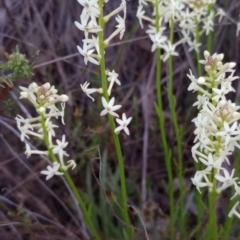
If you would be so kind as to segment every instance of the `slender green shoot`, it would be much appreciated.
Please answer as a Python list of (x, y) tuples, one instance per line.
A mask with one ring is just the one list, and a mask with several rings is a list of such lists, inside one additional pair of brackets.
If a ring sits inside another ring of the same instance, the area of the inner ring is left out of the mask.
[[(118, 162), (120, 174), (121, 189), (122, 203), (122, 212), (124, 221), (126, 225), (127, 233), (127, 240), (133, 240), (134, 238), (134, 230), (132, 226), (131, 225), (129, 216), (128, 211), (127, 197), (126, 182), (124, 165), (121, 147), (118, 135), (114, 133), (115, 128), (116, 128), (114, 120), (112, 115), (108, 114), (108, 119), (112, 133), (113, 138), (117, 155)], [(101, 57), (100, 62), (101, 75), (103, 94), (104, 98), (108, 101), (109, 101), (109, 97), (107, 91), (107, 87), (106, 68), (105, 63), (104, 48), (105, 50), (103, 31), (102, 31), (98, 33), (99, 41), (99, 49)], [(99, 20), (99, 25), (104, 31), (104, 21), (103, 10), (104, 0), (99, 0), (99, 7), (100, 11)]]
[[(89, 228), (91, 232), (96, 240), (101, 240), (100, 236), (99, 236), (91, 219), (91, 214), (88, 210), (78, 190), (68, 172), (61, 168), (61, 170), (64, 174), (65, 177), (79, 204), (83, 212), (84, 221)], [(54, 153), (53, 152), (52, 148), (50, 148), (50, 144), (48, 134), (47, 128), (45, 124), (46, 119), (44, 116), (44, 114), (41, 114), (41, 124), (42, 126), (44, 139), (43, 139), (46, 145), (48, 152), (49, 158), (54, 162), (58, 162), (58, 161)]]

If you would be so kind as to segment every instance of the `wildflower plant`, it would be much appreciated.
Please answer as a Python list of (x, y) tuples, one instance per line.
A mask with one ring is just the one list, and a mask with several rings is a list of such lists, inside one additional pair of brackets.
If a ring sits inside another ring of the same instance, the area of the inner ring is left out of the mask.
[[(39, 86), (34, 82), (29, 85), (29, 88), (21, 87), (20, 98), (23, 99), (27, 99), (35, 108), (38, 115), (37, 117), (24, 119), (22, 116), (18, 115), (16, 118), (18, 128), (21, 133), (21, 139), (24, 143), (26, 139), (30, 141), (30, 136), (34, 136), (44, 140), (47, 148), (46, 150), (39, 151), (30, 149), (30, 145), (26, 142), (26, 149), (25, 153), (28, 158), (33, 154), (41, 154), (51, 156), (51, 157), (57, 155), (58, 157), (57, 165), (54, 166), (54, 168), (50, 171), (48, 176), (45, 171), (43, 174), (47, 175), (47, 179), (50, 179), (54, 174), (58, 175), (60, 168), (66, 171), (70, 168), (74, 169), (76, 166), (75, 160), (68, 160), (66, 165), (64, 160), (64, 156), (69, 156), (65, 149), (68, 145), (65, 135), (62, 136), (62, 140), (56, 140), (55, 144), (52, 139), (56, 136), (55, 129), (59, 127), (53, 123), (53, 118), (57, 118), (60, 117), (63, 124), (64, 124), (64, 113), (65, 103), (68, 99), (68, 96), (63, 94), (58, 96), (56, 88), (48, 83), (43, 84), (45, 85)], [(56, 104), (61, 103), (61, 109), (57, 108)], [(54, 161), (57, 159), (54, 157)], [(55, 170), (55, 174), (53, 170), (53, 169)]]
[[(192, 179), (192, 182), (200, 193), (202, 188), (207, 188), (209, 193), (209, 227), (208, 232), (214, 239), (218, 239), (218, 234), (216, 212), (214, 205), (218, 194), (230, 187), (235, 188), (235, 193), (231, 199), (233, 199), (240, 194), (239, 189), (239, 182), (238, 177), (234, 176), (235, 172), (233, 167), (231, 171), (229, 158), (233, 153), (236, 148), (240, 148), (239, 142), (240, 138), (240, 129), (239, 124), (240, 114), (238, 111), (240, 107), (228, 99), (226, 95), (230, 92), (236, 92), (232, 86), (232, 82), (240, 77), (234, 76), (235, 70), (233, 70), (236, 64), (232, 62), (223, 64), (224, 54), (215, 54), (211, 55), (207, 50), (204, 54), (205, 59), (200, 61), (204, 66), (207, 75), (197, 78), (190, 72), (188, 77), (191, 81), (188, 90), (198, 93), (198, 99), (193, 105), (199, 109), (198, 116), (192, 120), (196, 127), (194, 132), (195, 136), (192, 152), (193, 159), (197, 162), (201, 162), (204, 168), (197, 171)], [(240, 217), (237, 211), (238, 201), (229, 213), (229, 217), (235, 216)]]
[[(82, 46), (77, 46), (78, 51), (84, 58), (84, 62), (86, 65), (90, 62), (95, 65), (99, 65), (101, 70), (101, 82), (98, 87), (92, 88), (89, 87), (90, 83), (86, 82), (80, 86), (85, 94), (94, 101), (92, 94), (97, 93), (102, 95), (101, 100), (103, 108), (99, 116), (107, 115), (110, 125), (115, 145), (119, 165), (121, 185), (122, 205), (121, 209), (124, 221), (126, 225), (126, 232), (124, 235), (125, 239), (133, 239), (133, 229), (130, 225), (130, 221), (128, 213), (127, 196), (125, 177), (124, 165), (121, 147), (118, 135), (123, 129), (126, 134), (130, 134), (128, 127), (127, 127), (132, 118), (128, 118), (124, 112), (121, 120), (116, 112), (118, 110), (123, 106), (119, 105), (114, 105), (116, 98), (112, 94), (112, 89), (115, 84), (121, 85), (118, 75), (114, 70), (111, 71), (106, 68), (105, 55), (105, 50), (113, 38), (117, 36), (122, 40), (125, 30), (126, 8), (126, 0), (121, 0), (119, 7), (114, 10), (107, 15), (104, 16), (104, 11), (103, 13), (104, 5), (109, 1), (99, 0), (77, 0), (83, 8), (80, 18), (80, 22), (75, 21), (75, 24), (78, 29), (84, 32), (85, 39), (82, 40)], [(111, 18), (115, 18), (116, 24), (116, 29), (107, 37), (105, 37), (104, 32), (105, 25)], [(119, 125), (117, 128), (113, 117), (117, 117), (116, 121)]]
[[(64, 114), (65, 104), (69, 97), (65, 94), (59, 95), (57, 89), (49, 83), (44, 84), (39, 86), (37, 83), (33, 82), (27, 87), (20, 87), (21, 90), (20, 95), (20, 99), (27, 99), (33, 106), (37, 113), (37, 117), (25, 118), (19, 115), (16, 118), (17, 126), (21, 133), (21, 140), (25, 143), (26, 147), (25, 153), (28, 158), (33, 154), (44, 155), (48, 156), (52, 160), (53, 164), (48, 166), (46, 170), (42, 170), (41, 173), (46, 176), (46, 180), (48, 180), (54, 176), (64, 175), (77, 200), (83, 211), (85, 222), (92, 232), (92, 233), (96, 239), (101, 240), (91, 220), (90, 213), (71, 178), (67, 171), (76, 167), (75, 161), (71, 159), (67, 160), (64, 158), (69, 157), (69, 155), (66, 150), (68, 143), (64, 134), (61, 139), (56, 139), (56, 134), (55, 129), (59, 127), (54, 123), (54, 119), (61, 118), (62, 125), (64, 122)], [(46, 149), (40, 150), (31, 149), (30, 145), (31, 137), (33, 136), (44, 141)], [(56, 106), (60, 104), (60, 108)]]

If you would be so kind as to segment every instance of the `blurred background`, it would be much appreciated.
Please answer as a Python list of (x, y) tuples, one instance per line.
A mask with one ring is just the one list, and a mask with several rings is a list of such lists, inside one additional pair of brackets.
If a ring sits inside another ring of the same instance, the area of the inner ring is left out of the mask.
[[(0, 240), (88, 239), (88, 232), (83, 223), (81, 211), (63, 178), (55, 177), (47, 182), (39, 172), (47, 166), (49, 160), (36, 154), (27, 159), (24, 153), (26, 147), (20, 140), (20, 135), (14, 119), (18, 114), (24, 117), (35, 116), (35, 111), (28, 102), (19, 100), (19, 86), (27, 86), (33, 81), (39, 85), (49, 82), (57, 88), (59, 92), (69, 95), (69, 100), (66, 106), (65, 125), (59, 120), (56, 139), (66, 135), (69, 144), (67, 149), (72, 159), (76, 159), (77, 167), (70, 174), (84, 198), (85, 202), (92, 206), (93, 212), (92, 218), (104, 239), (120, 239), (119, 228), (122, 223), (114, 206), (114, 196), (119, 195), (119, 174), (113, 142), (107, 120), (99, 116), (102, 106), (100, 96), (96, 96), (94, 104), (81, 90), (80, 85), (89, 80), (94, 87), (101, 87), (101, 82), (99, 68), (93, 64), (85, 65), (82, 56), (78, 53), (76, 45), (82, 45), (83, 34), (74, 26), (74, 21), (79, 21), (82, 8), (76, 0), (0, 0), (0, 61), (7, 61), (4, 53), (12, 53), (18, 44), (21, 53), (25, 54), (27, 59), (31, 59), (39, 49), (38, 57), (34, 61), (33, 77), (16, 79), (13, 88), (0, 103)], [(136, 15), (138, 0), (128, 0), (127, 6), (126, 32), (121, 42), (117, 36), (106, 50), (107, 68), (118, 72), (122, 85), (113, 90), (119, 104), (124, 105), (119, 112), (133, 117), (130, 127), (131, 136), (120, 134), (125, 165), (131, 217), (136, 229), (136, 239), (145, 239), (144, 230), (139, 219), (143, 221), (151, 239), (167, 239), (168, 229), (169, 200), (165, 190), (167, 176), (158, 124), (154, 104), (156, 100), (155, 83), (155, 56), (151, 51), (151, 43), (143, 28), (141, 29)], [(196, 98), (196, 94), (188, 92), (189, 80), (186, 76), (190, 68), (197, 77), (195, 54), (188, 52), (188, 48), (184, 44), (177, 48), (180, 57), (174, 58), (174, 92), (176, 97), (178, 120), (183, 130), (184, 142), (184, 183), (187, 189), (185, 210), (189, 232), (194, 231), (196, 220), (196, 208), (193, 197), (193, 189), (190, 179), (196, 172), (191, 154), (194, 126), (190, 120), (196, 116), (197, 110), (191, 107)], [(240, 75), (239, 60), (240, 38), (236, 36), (236, 29), (240, 11), (240, 1), (217, 1), (216, 6), (222, 7), (226, 12), (226, 16), (220, 24), (215, 24), (213, 51), (225, 54), (224, 62), (237, 62), (236, 75)], [(172, 150), (172, 155), (176, 154), (176, 141), (170, 117), (167, 94), (164, 90), (163, 97), (167, 137)], [(219, 220), (221, 222), (228, 199), (224, 195), (218, 200)], [(147, 190), (147, 201), (142, 205), (141, 192), (142, 177), (146, 178)], [(104, 9), (106, 14), (119, 6), (119, 1), (109, 0)], [(178, 164), (174, 162), (176, 204), (179, 197), (179, 184), (177, 176)], [(163, 63), (163, 90), (168, 81), (167, 64)], [(240, 95), (239, 81), (234, 81), (236, 92), (229, 97), (238, 100)], [(115, 27), (115, 22), (110, 21), (105, 30), (105, 36), (109, 36)], [(38, 149), (45, 149), (42, 142), (32, 137), (31, 143)], [(203, 37), (201, 52), (205, 51), (206, 41)], [(175, 39), (182, 37), (175, 31)], [(231, 158), (239, 159), (237, 154)], [(8, 73), (1, 71), (1, 76)]]

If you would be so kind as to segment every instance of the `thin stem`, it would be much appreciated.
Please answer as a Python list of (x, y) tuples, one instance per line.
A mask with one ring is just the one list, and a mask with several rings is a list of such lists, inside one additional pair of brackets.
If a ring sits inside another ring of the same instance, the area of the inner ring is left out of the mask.
[[(202, 203), (202, 197), (201, 192), (200, 194), (198, 190), (195, 190), (195, 195), (197, 206), (198, 213), (197, 216), (197, 223), (199, 226), (202, 222), (204, 211), (204, 207)], [(199, 61), (201, 60), (200, 56), (200, 52), (196, 52), (197, 66), (198, 73), (198, 77), (202, 76), (203, 74), (202, 70), (202, 66)], [(200, 37), (199, 26), (199, 22), (196, 17), (195, 21), (196, 23), (196, 29), (195, 36), (196, 34), (195, 40), (196, 38), (196, 44), (200, 43)], [(203, 164), (199, 161), (197, 164), (195, 161), (195, 165), (196, 169), (201, 169), (202, 165)], [(198, 238), (199, 238), (201, 234), (199, 231), (198, 234)], [(199, 94), (201, 94), (200, 91)]]
[[(128, 234), (127, 239), (132, 240), (134, 239), (134, 231), (131, 225), (128, 212), (127, 196), (126, 183), (124, 164), (123, 159), (121, 147), (118, 135), (114, 133), (115, 128), (116, 128), (114, 120), (112, 115), (108, 114), (108, 118), (114, 141), (116, 151), (117, 155), (120, 174), (121, 189), (122, 203), (122, 209), (123, 218), (127, 226), (127, 232)], [(103, 95), (106, 100), (109, 101), (109, 97), (107, 91), (107, 87), (106, 68), (105, 64), (104, 47), (105, 49), (104, 42), (103, 31), (102, 31), (98, 33), (99, 41), (99, 49), (101, 57), (100, 63), (102, 84), (103, 94)], [(103, 8), (104, 0), (99, 0), (99, 8), (101, 12), (100, 11), (99, 20), (99, 25), (104, 31), (104, 27)]]
[[(199, 63), (200, 59), (200, 52), (196, 52), (197, 64), (198, 73), (198, 77), (202, 76), (202, 65)], [(200, 36), (199, 27), (199, 23), (196, 17), (196, 39), (195, 37), (196, 41), (196, 44), (200, 43)]]
[[(157, 53), (156, 56), (156, 81), (157, 99), (157, 103), (156, 108), (157, 106), (157, 111), (159, 119), (159, 125), (161, 133), (161, 137), (163, 145), (164, 154), (165, 158), (164, 156), (165, 162), (168, 158), (168, 146), (165, 128), (165, 117), (163, 111), (162, 95), (161, 80), (162, 63), (161, 56), (161, 49), (157, 48), (156, 53)], [(155, 1), (156, 17), (156, 29), (158, 33), (160, 29), (159, 23), (160, 17), (159, 10), (158, 12), (159, 5), (158, 1)]]
[[(168, 193), (170, 201), (170, 227), (172, 231), (174, 224), (174, 205), (173, 184), (172, 170), (171, 161), (171, 154), (170, 154), (168, 145), (167, 140), (165, 128), (165, 117), (163, 111), (162, 95), (161, 80), (162, 63), (161, 56), (161, 49), (157, 48), (156, 53), (156, 81), (157, 99), (157, 103), (155, 103), (155, 107), (159, 120), (159, 124), (161, 135), (160, 133), (163, 146), (164, 154), (164, 158), (167, 170), (168, 179), (169, 185), (169, 191)], [(160, 28), (159, 24), (160, 16), (158, 9), (159, 9), (159, 2), (155, 0), (156, 19), (155, 23), (157, 33), (158, 31), (159, 33)]]
[[(168, 70), (169, 77), (168, 92), (170, 107), (171, 116), (173, 123), (175, 133), (177, 142), (178, 165), (178, 175), (180, 183), (180, 191), (181, 193), (179, 210), (180, 208), (180, 224), (183, 236), (185, 233), (185, 228), (184, 207), (184, 195), (183, 176), (182, 155), (182, 140), (181, 133), (180, 129), (178, 125), (176, 110), (176, 101), (175, 97), (173, 93), (173, 59), (171, 55), (170, 54), (168, 61)], [(175, 20), (171, 19), (170, 26), (170, 40), (171, 44), (173, 44), (174, 36), (174, 21)]]
[[(213, 48), (212, 50), (213, 44), (213, 32), (210, 31), (207, 38), (207, 46), (208, 52), (212, 54), (212, 52)], [(213, 4), (211, 4), (210, 6), (209, 4), (208, 11), (208, 16), (212, 10), (213, 6)]]
[(217, 221), (216, 208), (215, 204), (217, 196), (216, 187), (216, 181), (215, 177), (214, 177), (216, 173), (216, 169), (214, 169), (212, 174), (213, 188), (211, 192), (209, 191), (208, 195), (209, 201), (209, 216), (208, 229), (207, 238), (210, 240), (214, 240), (219, 239), (218, 236)]
[[(90, 217), (90, 213), (87, 208), (75, 185), (67, 171), (61, 168), (62, 173), (63, 172), (66, 179), (76, 198), (83, 212), (84, 221), (87, 225), (91, 231), (95, 239), (99, 240), (101, 239), (96, 230), (92, 221)], [(48, 132), (45, 123), (46, 119), (44, 115), (45, 114), (41, 114), (41, 123), (43, 131), (44, 141), (46, 145), (50, 159), (54, 162), (58, 162), (58, 161), (50, 146), (48, 135)]]
[[(211, 181), (213, 184), (212, 190), (208, 192), (209, 206), (209, 212), (208, 229), (207, 236), (209, 240), (212, 240), (219, 239), (218, 236), (217, 213), (216, 212), (216, 205), (215, 205), (217, 197), (217, 190), (216, 192), (217, 186), (217, 180), (215, 177), (216, 173), (217, 175), (219, 171), (218, 169), (213, 169), (211, 175)], [(219, 153), (222, 146), (221, 145), (222, 140), (220, 136), (218, 137), (216, 137), (216, 139), (218, 143), (215, 148), (215, 155), (219, 157)], [(217, 102), (216, 101), (212, 101), (213, 105), (216, 106), (217, 106)], [(213, 81), (213, 87), (215, 83)], [(214, 76), (212, 76), (213, 78), (214, 80)], [(213, 138), (213, 136), (210, 137)]]
[[(178, 159), (180, 161), (182, 157), (182, 149), (181, 142), (180, 131), (177, 120), (177, 115), (175, 110), (176, 104), (175, 97), (173, 93), (173, 58), (170, 54), (170, 56), (168, 60), (169, 79), (169, 81), (168, 90), (170, 106), (171, 115), (173, 123), (176, 136), (177, 140)], [(173, 43), (174, 25), (174, 20), (171, 20), (170, 33), (170, 42)]]

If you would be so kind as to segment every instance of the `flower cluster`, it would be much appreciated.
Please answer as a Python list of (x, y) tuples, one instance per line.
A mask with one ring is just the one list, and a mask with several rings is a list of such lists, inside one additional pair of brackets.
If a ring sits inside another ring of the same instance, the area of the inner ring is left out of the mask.
[[(84, 32), (85, 39), (82, 40), (83, 44), (83, 47), (77, 46), (77, 48), (80, 53), (84, 58), (84, 61), (86, 65), (90, 62), (98, 66), (103, 56), (100, 55), (100, 44), (98, 36), (96, 34), (104, 30), (98, 25), (98, 20), (101, 10), (98, 4), (98, 0), (77, 0), (83, 8), (82, 12), (80, 16), (80, 22), (75, 21), (75, 24), (78, 29)], [(103, 17), (105, 23), (109, 21), (111, 17), (116, 15), (115, 19), (117, 23), (116, 30), (102, 43), (106, 48), (112, 39), (119, 34), (121, 40), (125, 31), (126, 7), (126, 1), (122, 0), (120, 6), (116, 9), (107, 15)], [(121, 108), (121, 105), (114, 105), (115, 97), (113, 97), (108, 101), (102, 95), (102, 104), (104, 108), (100, 114), (102, 116), (108, 114), (110, 114), (115, 117), (120, 117), (115, 111)], [(107, 91), (108, 96), (111, 96), (112, 90), (114, 84), (121, 85), (121, 83), (118, 78), (118, 74), (113, 70), (112, 71), (106, 70), (107, 79), (109, 83)], [(120, 126), (115, 129), (115, 133), (119, 133), (123, 129), (129, 136), (129, 130), (127, 127), (130, 122), (132, 118), (127, 118), (124, 112), (121, 119), (115, 119)], [(90, 82), (86, 82), (80, 85), (84, 93), (94, 102), (94, 98), (90, 94), (96, 93), (103, 94), (103, 88), (89, 88)], [(123, 18), (118, 14), (123, 11)]]
[[(161, 0), (139, 0), (139, 6), (137, 12), (137, 16), (139, 20), (141, 27), (143, 28), (142, 20), (150, 22), (149, 29), (146, 31), (150, 38), (152, 42), (152, 52), (157, 48), (163, 49), (165, 53), (163, 56), (163, 61), (166, 61), (170, 55), (174, 56), (178, 56), (178, 52), (176, 51), (176, 47), (181, 44), (187, 42), (189, 46), (189, 51), (196, 50), (194, 51), (199, 52), (199, 48), (202, 44), (198, 41), (200, 36), (204, 33), (208, 35), (210, 31), (213, 31), (214, 22), (214, 18), (220, 15), (220, 20), (224, 13), (220, 8), (216, 13), (213, 9), (209, 14), (208, 11), (209, 6), (214, 4), (216, 0), (167, 0), (165, 1)], [(163, 21), (169, 25), (173, 24), (177, 24), (181, 30), (183, 37), (179, 42), (173, 43), (163, 34), (166, 28), (161, 26)], [(154, 10), (151, 17), (146, 16), (145, 11), (148, 6), (148, 2), (153, 4)], [(157, 30), (156, 25), (156, 6), (158, 6), (159, 22), (160, 28), (161, 29)], [(200, 32), (200, 26), (202, 30)], [(157, 5), (156, 1), (158, 1)]]
[[(237, 121), (240, 119), (239, 106), (226, 98), (226, 94), (235, 91), (231, 83), (239, 77), (233, 75), (235, 71), (233, 69), (236, 64), (232, 62), (223, 64), (224, 54), (216, 54), (211, 55), (205, 50), (204, 55), (205, 59), (199, 62), (204, 65), (207, 75), (203, 77), (195, 78), (191, 71), (188, 77), (191, 81), (188, 91), (198, 92), (198, 100), (192, 105), (197, 107), (200, 111), (197, 117), (193, 121), (196, 127), (194, 133), (196, 136), (194, 140), (195, 145), (192, 148), (192, 156), (196, 162), (200, 161), (206, 168), (202, 170), (197, 171), (195, 175), (192, 179), (193, 184), (195, 185), (199, 192), (201, 187), (208, 187), (209, 191), (216, 191), (218, 194), (230, 186), (234, 186), (236, 192), (231, 199), (235, 198), (240, 192), (238, 177), (234, 177), (235, 169), (229, 172), (227, 165), (230, 165), (229, 157), (233, 152), (235, 148), (240, 148), (239, 142), (240, 138), (240, 127)], [(233, 215), (240, 216), (235, 210), (237, 206), (234, 206), (234, 210), (229, 213), (229, 217)]]
[[(50, 166), (48, 166), (48, 171), (43, 171), (40, 173), (47, 175), (47, 180), (54, 175), (61, 175), (60, 169), (65, 170), (71, 167), (73, 169), (76, 165), (74, 160), (69, 160), (67, 166), (64, 162), (64, 156), (69, 156), (65, 150), (65, 149), (68, 144), (66, 141), (64, 134), (61, 141), (57, 139), (55, 145), (52, 138), (56, 136), (55, 130), (58, 126), (52, 122), (52, 117), (56, 118), (61, 117), (63, 125), (64, 123), (64, 113), (65, 103), (68, 99), (68, 95), (58, 95), (55, 87), (50, 85), (50, 83), (46, 83), (40, 87), (34, 82), (29, 85), (28, 89), (27, 87), (20, 87), (21, 91), (20, 96), (21, 99), (26, 99), (32, 103), (38, 113), (38, 117), (24, 119), (21, 115), (16, 116), (17, 126), (21, 133), (21, 141), (25, 142), (26, 146), (26, 150), (25, 153), (28, 158), (33, 154), (42, 154), (46, 155), (57, 154), (58, 156), (59, 162), (55, 162), (53, 168)], [(36, 150), (31, 150), (29, 144), (25, 140), (31, 138), (28, 136), (34, 136), (44, 140), (47, 146), (47, 150), (42, 151)], [(56, 106), (57, 103), (61, 103), (61, 111)]]

